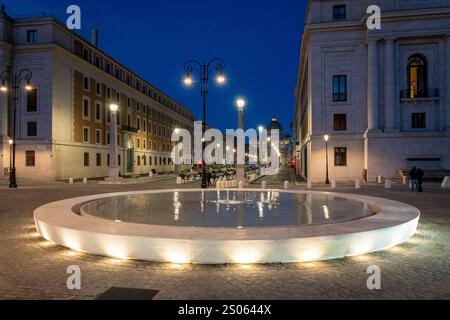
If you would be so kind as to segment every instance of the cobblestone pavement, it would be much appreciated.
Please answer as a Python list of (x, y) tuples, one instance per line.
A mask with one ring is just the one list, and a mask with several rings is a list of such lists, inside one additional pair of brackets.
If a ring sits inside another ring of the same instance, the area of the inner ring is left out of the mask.
[[(355, 190), (349, 185), (339, 185), (337, 191), (379, 196), (406, 202), (419, 208), (422, 213), (418, 234), (406, 243), (390, 250), (358, 257), (311, 263), (261, 265), (224, 265), (212, 266), (161, 264), (135, 261), (124, 261), (78, 253), (56, 246), (50, 246), (37, 235), (33, 223), (32, 212), (37, 207), (51, 201), (78, 196), (108, 192), (173, 187), (173, 181), (166, 180), (130, 185), (69, 184), (59, 183), (21, 185), (18, 190), (10, 190), (0, 183), (0, 299), (91, 299), (112, 286), (160, 290), (155, 299), (433, 299), (450, 299), (450, 192), (439, 188), (439, 184), (425, 184), (425, 194), (409, 193), (405, 185), (394, 184), (392, 191), (377, 185), (364, 186), (362, 190)], [(79, 265), (82, 273), (82, 290), (69, 291), (66, 286), (66, 268), (70, 265)], [(382, 274), (382, 289), (373, 291), (366, 288), (367, 268), (370, 264), (380, 266)]]

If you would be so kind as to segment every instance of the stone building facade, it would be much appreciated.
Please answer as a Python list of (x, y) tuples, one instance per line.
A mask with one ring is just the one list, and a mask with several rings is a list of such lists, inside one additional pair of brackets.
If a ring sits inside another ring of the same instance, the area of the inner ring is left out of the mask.
[[(118, 123), (118, 133), (119, 153), (118, 157), (120, 174), (124, 176), (147, 174), (152, 171), (159, 172), (169, 172), (175, 170), (169, 155), (173, 145), (169, 139), (174, 128), (193, 130), (193, 113), (112, 58), (92, 43), (72, 32), (52, 17), (42, 17), (11, 19), (3, 8), (0, 13), (0, 71), (9, 70), (16, 73), (22, 69), (29, 69), (33, 75), (31, 82), (33, 90), (25, 91), (21, 86), (17, 111), (17, 157), (16, 163), (18, 178), (28, 178), (50, 180), (64, 180), (70, 178), (103, 177), (108, 175), (110, 131), (110, 119), (109, 104), (119, 104)], [(12, 112), (11, 93), (1, 93), (0, 104), (0, 167), (2, 174), (9, 167), (10, 153), (8, 141), (12, 135)]]
[[(309, 0), (301, 46), (301, 53), (296, 92), (294, 135), (297, 172), (309, 180), (321, 182), (325, 181), (326, 155), (324, 135), (329, 135), (328, 147), (330, 179), (339, 180), (353, 180), (365, 177), (372, 182), (376, 176), (396, 177), (399, 171), (418, 166), (427, 170), (450, 169), (450, 4), (448, 0), (431, 0), (427, 1), (409, 0)], [(378, 5), (381, 9), (381, 29), (368, 30), (367, 25), (367, 8), (371, 5)]]

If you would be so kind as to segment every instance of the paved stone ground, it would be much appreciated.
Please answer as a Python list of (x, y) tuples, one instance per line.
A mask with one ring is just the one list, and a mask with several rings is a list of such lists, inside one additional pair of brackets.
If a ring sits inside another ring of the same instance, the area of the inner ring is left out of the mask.
[[(49, 246), (37, 236), (33, 223), (32, 213), (35, 208), (48, 202), (71, 197), (108, 192), (173, 187), (171, 179), (140, 184), (113, 186), (109, 185), (52, 183), (48, 184), (24, 184), (17, 190), (9, 190), (5, 184), (0, 184), (0, 299), (91, 299), (112, 286), (160, 290), (155, 299), (436, 299), (450, 299), (450, 192), (440, 189), (438, 184), (425, 184), (425, 194), (409, 193), (406, 186), (395, 184), (392, 190), (386, 190), (380, 185), (371, 185), (355, 191), (350, 185), (340, 185), (337, 191), (379, 196), (406, 202), (419, 208), (423, 212), (418, 234), (409, 242), (390, 250), (363, 256), (329, 261), (309, 263), (261, 265), (225, 265), (211, 266), (160, 264), (135, 261), (123, 261), (77, 253), (57, 246)], [(82, 290), (69, 291), (66, 286), (66, 268), (70, 265), (79, 265), (82, 273)], [(382, 274), (382, 289), (374, 291), (366, 289), (367, 267), (374, 264), (380, 266)], [(314, 189), (323, 189), (320, 185)]]

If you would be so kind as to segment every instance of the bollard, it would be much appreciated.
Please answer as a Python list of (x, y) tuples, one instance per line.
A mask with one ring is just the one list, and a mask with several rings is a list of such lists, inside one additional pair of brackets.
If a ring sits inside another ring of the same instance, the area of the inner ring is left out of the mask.
[(238, 186), (239, 189), (243, 189), (244, 187), (244, 182), (243, 181), (239, 181)]
[(182, 181), (181, 177), (177, 177), (176, 182), (176, 184), (181, 184), (182, 182)]
[(289, 181), (285, 180), (287, 181), (284, 181), (284, 189), (289, 189)]
[(267, 187), (267, 182), (266, 181), (262, 181), (261, 186), (262, 189), (266, 189)]
[(150, 170), (149, 177), (153, 177), (153, 172), (151, 171)]
[(378, 175), (377, 178), (377, 183), (380, 184), (381, 184), (383, 179), (382, 175)]
[(408, 182), (408, 177), (407, 176), (403, 176), (402, 182), (405, 186)]
[(312, 189), (313, 187), (312, 181), (310, 180), (308, 180), (307, 185), (307, 189)]
[(87, 177), (83, 178), (83, 183), (86, 184), (87, 184), (87, 178), (85, 178)]
[(332, 180), (331, 183), (331, 187), (332, 189), (336, 189), (337, 188), (337, 184), (336, 180)]
[(441, 188), (447, 189), (450, 188), (450, 178), (449, 176), (445, 176), (447, 177), (444, 177), (443, 182), (441, 184)]
[(385, 181), (385, 189), (391, 189), (392, 185), (391, 180), (387, 179)]
[(355, 189), (361, 189), (361, 181), (360, 180), (356, 180), (355, 183)]
[(74, 183), (74, 179), (73, 178), (69, 178), (69, 184), (73, 184)]

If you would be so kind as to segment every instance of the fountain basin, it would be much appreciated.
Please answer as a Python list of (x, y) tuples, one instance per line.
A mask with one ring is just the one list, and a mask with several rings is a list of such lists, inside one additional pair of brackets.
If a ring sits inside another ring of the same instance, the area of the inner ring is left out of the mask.
[[(235, 197), (214, 199), (213, 195), (223, 190), (207, 190), (203, 213), (195, 206), (189, 207), (189, 199), (202, 199), (202, 191), (198, 189), (182, 189), (178, 190), (155, 190), (94, 195), (64, 200), (47, 204), (35, 210), (34, 217), (37, 229), (45, 239), (77, 251), (123, 259), (131, 259), (162, 262), (212, 264), (233, 263), (261, 263), (300, 262), (331, 259), (363, 254), (390, 248), (408, 240), (416, 231), (420, 214), (419, 210), (409, 205), (386, 199), (340, 193), (294, 190), (229, 189), (229, 193), (237, 192), (258, 194), (277, 193), (279, 197), (278, 211), (270, 211), (267, 204), (256, 197), (256, 206), (243, 207), (243, 200)], [(158, 205), (152, 210), (142, 212), (143, 217), (150, 216), (143, 221), (135, 218), (140, 215), (126, 209), (132, 207), (130, 203), (137, 202), (137, 208), (147, 208), (145, 203), (157, 203), (156, 199), (172, 198), (178, 192), (179, 218), (175, 220), (177, 205), (175, 199), (162, 208)], [(310, 219), (306, 209), (302, 211), (288, 202), (306, 198), (317, 199), (311, 207)], [(112, 215), (107, 203), (129, 199), (117, 207), (117, 216)], [(268, 223), (258, 220), (262, 204)], [(235, 208), (232, 212), (223, 211), (213, 212), (218, 206)], [(253, 223), (241, 223), (238, 210), (241, 214)], [(193, 211), (193, 215), (183, 214), (183, 205)], [(217, 221), (219, 215), (226, 215), (222, 227)], [(327, 203), (328, 209), (323, 208), (323, 200)], [(205, 216), (204, 224), (198, 222)], [(314, 219), (317, 214), (323, 217)], [(144, 205), (139, 205), (139, 201), (143, 201)], [(327, 209), (329, 217), (325, 219)], [(168, 220), (163, 210), (167, 211)]]

